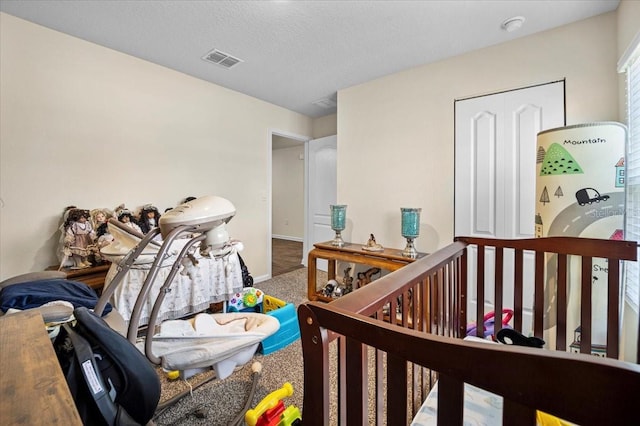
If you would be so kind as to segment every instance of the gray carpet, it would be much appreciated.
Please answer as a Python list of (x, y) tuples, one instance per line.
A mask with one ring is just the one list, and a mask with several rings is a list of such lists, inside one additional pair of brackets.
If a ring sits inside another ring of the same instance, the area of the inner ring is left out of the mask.
[[(224, 380), (214, 379), (198, 388), (158, 415), (155, 420), (157, 425), (227, 425), (243, 408), (251, 388), (251, 364), (255, 361), (262, 363), (262, 371), (251, 406), (252, 408), (271, 392), (279, 388), (287, 381), (293, 385), (294, 395), (284, 400), (285, 406), (294, 405), (302, 411), (303, 381), (303, 365), (300, 339), (284, 348), (265, 356), (257, 353), (254, 359)], [(272, 279), (255, 285), (256, 288), (263, 290), (266, 294), (297, 305), (307, 300), (307, 269), (303, 268), (276, 277)], [(188, 381), (193, 388), (207, 378), (195, 376)], [(185, 380), (169, 385), (189, 388)]]

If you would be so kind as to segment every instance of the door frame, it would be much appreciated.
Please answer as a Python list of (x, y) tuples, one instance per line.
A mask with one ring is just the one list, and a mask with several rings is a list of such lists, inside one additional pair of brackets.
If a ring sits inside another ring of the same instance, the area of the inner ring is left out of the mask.
[(311, 137), (274, 129), (269, 129), (268, 136), (268, 147), (267, 182), (268, 192), (267, 196), (268, 222), (267, 226), (268, 234), (266, 251), (267, 255), (267, 279), (272, 278), (272, 243), (273, 233), (272, 235), (273, 227), (273, 202), (272, 198), (273, 194), (273, 136), (278, 136), (299, 141), (304, 144), (304, 170), (303, 174), (304, 206), (303, 210), (304, 220), (303, 253), (301, 263), (304, 263), (306, 250), (308, 243), (307, 223), (308, 205), (308, 147)]

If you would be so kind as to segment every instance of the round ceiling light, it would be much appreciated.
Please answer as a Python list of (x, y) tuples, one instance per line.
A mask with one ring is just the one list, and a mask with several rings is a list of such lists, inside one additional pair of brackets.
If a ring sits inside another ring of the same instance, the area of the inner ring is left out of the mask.
[(508, 32), (512, 32), (517, 30), (522, 27), (523, 24), (525, 20), (525, 18), (521, 16), (518, 16), (507, 19), (501, 25), (502, 29)]

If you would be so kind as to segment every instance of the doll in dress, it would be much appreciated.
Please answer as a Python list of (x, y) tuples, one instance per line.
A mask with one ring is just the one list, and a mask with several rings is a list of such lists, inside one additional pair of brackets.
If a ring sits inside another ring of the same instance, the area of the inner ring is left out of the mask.
[(109, 231), (108, 224), (109, 219), (114, 218), (114, 213), (110, 209), (104, 208), (99, 208), (91, 210), (91, 219), (93, 227), (96, 231), (97, 240), (96, 241), (96, 245), (95, 260), (97, 264), (103, 264), (106, 260), (101, 253), (100, 250), (111, 243), (114, 239)]
[(161, 215), (156, 207), (151, 205), (152, 204), (148, 204), (143, 206), (140, 213), (140, 217), (138, 223), (142, 231), (142, 233), (146, 234), (152, 229), (158, 226)]
[(97, 208), (90, 211), (90, 216), (93, 228), (97, 231), (100, 226), (107, 223), (110, 218), (114, 217), (114, 212), (106, 208)]
[(92, 266), (88, 259), (91, 254), (95, 253), (96, 248), (94, 243), (96, 236), (89, 218), (90, 214), (88, 210), (74, 208), (69, 210), (65, 226), (64, 249), (65, 255), (70, 257), (73, 261), (74, 266), (70, 269), (80, 269), (87, 268)]
[(126, 226), (131, 228), (140, 233), (142, 233), (142, 231), (140, 227), (135, 221), (132, 214), (128, 209), (122, 208), (118, 213), (118, 220), (124, 224)]
[(68, 219), (70, 211), (78, 207), (74, 205), (66, 206), (63, 212), (59, 226), (60, 235), (58, 243), (58, 247), (56, 253), (57, 257), (60, 262), (59, 270), (63, 269), (62, 268), (74, 266), (69, 250), (65, 247), (66, 229)]
[(98, 227), (96, 232), (97, 236), (96, 246), (97, 248), (96, 259), (100, 264), (105, 262), (106, 260), (101, 253), (100, 250), (110, 244), (114, 241), (114, 237), (109, 231), (107, 222), (104, 222)]

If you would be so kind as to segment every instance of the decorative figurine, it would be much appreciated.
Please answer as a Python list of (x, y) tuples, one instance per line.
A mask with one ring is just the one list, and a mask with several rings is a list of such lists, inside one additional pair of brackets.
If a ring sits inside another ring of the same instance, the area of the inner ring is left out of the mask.
[(142, 231), (142, 233), (146, 234), (152, 229), (158, 226), (159, 220), (161, 216), (157, 208), (148, 203), (147, 205), (143, 206), (140, 213), (140, 217), (138, 223)]
[(96, 235), (89, 219), (90, 214), (88, 210), (74, 208), (69, 211), (65, 226), (64, 251), (65, 255), (72, 258), (74, 265), (70, 269), (81, 269), (90, 267), (93, 265), (88, 261), (88, 257), (96, 251), (95, 243)]
[(351, 267), (347, 267), (344, 271), (343, 282), (343, 291), (342, 293), (343, 295), (353, 291), (353, 278), (350, 273), (352, 268)]
[(90, 216), (93, 228), (97, 231), (100, 226), (107, 223), (110, 218), (114, 217), (114, 213), (111, 210), (104, 208), (91, 209)]
[(140, 226), (134, 221), (132, 213), (126, 208), (122, 207), (117, 214), (118, 220), (126, 226), (131, 228), (140, 233), (142, 233)]
[(103, 222), (105, 223), (100, 224), (96, 232), (97, 237), (95, 259), (98, 264), (102, 264), (106, 260), (101, 253), (100, 250), (110, 244), (114, 241), (114, 237), (110, 234), (107, 222)]
[(72, 210), (78, 207), (74, 205), (70, 205), (65, 208), (62, 215), (61, 221), (59, 226), (60, 234), (59, 242), (57, 252), (57, 257), (60, 262), (59, 270), (65, 267), (70, 267), (75, 265), (71, 259), (69, 250), (65, 248), (66, 228), (68, 217), (71, 210)]
[(333, 295), (334, 291), (338, 286), (338, 285), (337, 281), (332, 279), (333, 280), (329, 280), (325, 286), (322, 291), (323, 295), (327, 297), (331, 297)]
[(374, 234), (370, 234), (370, 237), (366, 245), (362, 247), (363, 250), (372, 251), (384, 251), (384, 249), (382, 245), (376, 242)]
[(357, 280), (357, 288), (360, 288), (373, 281), (373, 280), (372, 276), (381, 273), (381, 269), (376, 267), (372, 267), (374, 268), (370, 268), (364, 272), (359, 272), (357, 275), (358, 279)]

